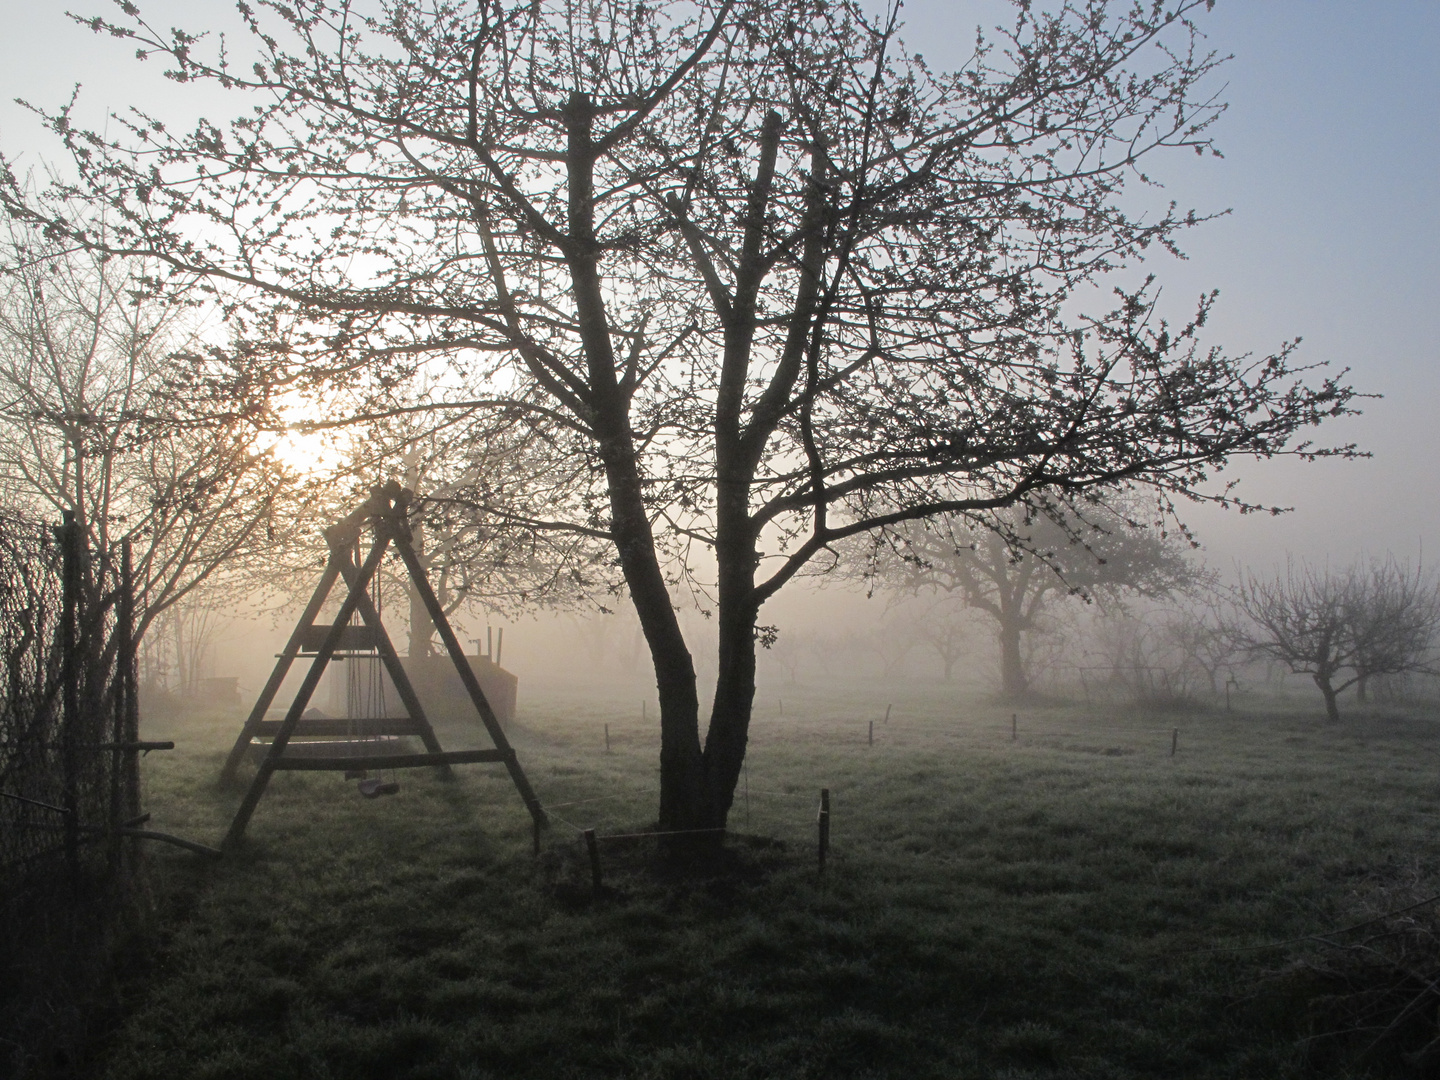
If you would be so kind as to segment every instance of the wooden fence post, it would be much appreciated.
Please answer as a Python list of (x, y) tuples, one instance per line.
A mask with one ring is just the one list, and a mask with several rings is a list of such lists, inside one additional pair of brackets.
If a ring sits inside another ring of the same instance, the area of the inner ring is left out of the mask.
[(870, 720), (868, 727), (868, 745), (873, 746), (874, 740), (874, 721)]
[(610, 736), (608, 724), (607, 722), (604, 726), (605, 740), (605, 751), (607, 754), (611, 752)]
[(597, 894), (602, 887), (601, 869), (596, 834), (594, 828), (583, 830), (583, 835), (587, 850), (592, 876), (592, 887)]
[(1171, 758), (1177, 755), (1178, 745), (1179, 729), (1175, 728), (1172, 733)]
[(1012, 714), (1012, 741), (1018, 741), (1018, 714)]
[(825, 871), (828, 851), (830, 824), (830, 813), (829, 788), (821, 789), (820, 796), (820, 810), (817, 818), (818, 840), (818, 872), (823, 875)]
[(888, 725), (888, 722), (890, 718), (891, 710), (893, 706), (892, 704), (887, 704), (887, 706), (883, 722)]
[(63, 798), (66, 864), (72, 890), (79, 890), (78, 755), (78, 728), (80, 721), (79, 686), (81, 676), (78, 627), (81, 586), (80, 575), (79, 531), (74, 511), (64, 510), (62, 516), (63, 524), (60, 531), (62, 543), (62, 616), (61, 639), (62, 663), (62, 726), (61, 737)]

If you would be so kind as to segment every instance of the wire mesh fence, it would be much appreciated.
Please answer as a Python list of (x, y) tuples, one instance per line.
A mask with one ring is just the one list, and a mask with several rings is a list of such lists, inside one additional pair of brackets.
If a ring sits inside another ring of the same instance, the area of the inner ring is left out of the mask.
[(132, 592), (127, 548), (115, 558), (91, 550), (69, 514), (60, 528), (12, 515), (0, 516), (0, 1018), (0, 1073), (17, 1076), (61, 1065), (82, 1039), (91, 997), (117, 933), (135, 913), (140, 894), (137, 854), (124, 830), (140, 824)]

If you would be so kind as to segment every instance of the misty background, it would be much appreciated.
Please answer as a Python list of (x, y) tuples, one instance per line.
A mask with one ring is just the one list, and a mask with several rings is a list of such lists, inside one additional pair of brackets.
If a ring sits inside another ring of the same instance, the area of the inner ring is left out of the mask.
[[(1440, 392), (1440, 246), (1434, 179), (1440, 169), (1440, 7), (1419, 0), (1370, 5), (1292, 0), (1222, 1), (1202, 24), (1213, 49), (1231, 56), (1218, 95), (1230, 104), (1214, 133), (1224, 158), (1171, 156), (1155, 164), (1157, 207), (1169, 201), (1221, 216), (1182, 237), (1187, 261), (1157, 254), (1124, 281), (1155, 271), (1162, 285), (1164, 314), (1182, 319), (1203, 291), (1221, 292), (1205, 338), (1235, 352), (1268, 352), (1301, 336), (1300, 361), (1349, 369), (1356, 388), (1380, 396), (1363, 404), (1363, 415), (1327, 423), (1319, 438), (1326, 443), (1354, 442), (1374, 456), (1364, 460), (1240, 462), (1225, 477), (1242, 479), (1239, 494), (1251, 502), (1294, 508), (1281, 516), (1240, 515), (1204, 505), (1179, 508), (1203, 546), (1196, 556), (1223, 579), (1233, 580), (1240, 568), (1274, 573), (1288, 555), (1326, 565), (1390, 553), (1406, 564), (1426, 560), (1440, 521), (1435, 466), (1440, 459), (1440, 427), (1432, 418)], [(0, 46), (0, 143), (35, 170), (63, 156), (15, 97), (53, 108), (80, 86), (77, 115), (97, 123), (108, 108), (138, 104), (180, 121), (186, 113), (229, 116), (234, 102), (190, 88), (182, 95), (160, 77), (160, 64), (136, 64), (121, 45), (75, 26), (60, 4), (10, 5)], [(762, 657), (759, 709), (789, 680), (823, 678), (833, 669), (866, 676), (942, 677), (942, 658), (912, 633), (918, 600), (839, 579), (788, 588), (762, 610), (760, 622), (780, 628), (776, 647)], [(574, 676), (634, 687), (638, 703), (654, 686), (634, 619), (617, 603), (617, 615), (549, 614), (504, 617), (477, 609), (457, 615), (459, 637), (471, 642), (504, 627), (504, 666), (521, 676), (521, 713), (527, 688)], [(232, 604), (212, 622), (195, 674), (238, 678), (247, 701), (265, 677), (293, 622), (293, 612), (243, 613)], [(1005, 15), (1006, 5), (915, 0), (905, 6), (905, 39), (935, 67), (961, 67), (970, 53), (977, 25), (988, 27)], [(141, 11), (157, 25), (222, 26), (235, 15), (229, 3), (148, 0)], [(993, 636), (981, 620), (970, 619), (969, 656), (954, 677), (983, 683), (993, 675)], [(698, 664), (713, 663), (701, 613), (687, 609)], [(72, 5), (81, 16), (109, 10), (97, 1)]]

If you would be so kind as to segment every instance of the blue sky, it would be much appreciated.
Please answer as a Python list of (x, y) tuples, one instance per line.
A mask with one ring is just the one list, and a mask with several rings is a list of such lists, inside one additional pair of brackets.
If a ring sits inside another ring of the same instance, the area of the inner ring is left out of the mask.
[[(1201, 210), (1232, 210), (1231, 215), (1193, 231), (1184, 243), (1190, 259), (1151, 262), (1177, 315), (1211, 287), (1222, 291), (1210, 338), (1234, 351), (1268, 352), (1289, 338), (1303, 336), (1302, 359), (1350, 368), (1357, 387), (1386, 395), (1365, 405), (1365, 415), (1320, 433), (1323, 440), (1356, 441), (1376, 455), (1366, 462), (1238, 464), (1243, 492), (1256, 501), (1297, 507), (1282, 518), (1245, 518), (1197, 508), (1187, 513), (1214, 563), (1224, 568), (1237, 559), (1264, 568), (1291, 552), (1315, 559), (1343, 560), (1360, 550), (1414, 558), (1424, 544), (1431, 562), (1440, 544), (1440, 182), (1440, 3), (1428, 0), (1222, 0), (1201, 22), (1215, 50), (1235, 57), (1223, 68), (1229, 109), (1215, 130), (1223, 161), (1180, 155), (1154, 168), (1172, 198)], [(8, 102), (17, 95), (54, 105), (83, 81), (86, 104), (167, 103), (178, 89), (158, 78), (158, 67), (137, 65), (123, 44), (94, 37), (64, 20), (65, 7), (87, 14), (111, 10), (105, 0), (6, 0), (5, 32), (0, 42), (0, 141), (7, 153), (43, 148), (34, 122)], [(964, 61), (977, 24), (991, 25), (1005, 8), (993, 0), (910, 0), (907, 36), (936, 68)], [(232, 6), (223, 0), (136, 1), (162, 25), (232, 19)]]

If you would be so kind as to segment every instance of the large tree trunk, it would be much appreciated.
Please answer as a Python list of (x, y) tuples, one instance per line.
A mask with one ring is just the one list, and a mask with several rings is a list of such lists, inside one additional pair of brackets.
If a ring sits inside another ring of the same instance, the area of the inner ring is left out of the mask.
[(595, 108), (586, 94), (576, 92), (567, 101), (568, 238), (565, 250), (580, 337), (584, 345), (589, 386), (587, 404), (598, 451), (606, 473), (611, 513), (610, 529), (626, 583), (654, 662), (661, 718), (660, 807), (659, 828), (676, 831), (704, 827), (706, 808), (703, 759), (698, 733), (698, 697), (695, 672), (660, 566), (643, 492), (631, 421), (629, 393), (620, 383), (598, 267), (599, 250), (594, 231), (593, 172), (596, 149), (590, 135)]
[(633, 468), (633, 459), (619, 454), (619, 460), (607, 458), (613, 533), (627, 585), (652, 657), (660, 710), (661, 731), (659, 828), (667, 831), (710, 827), (705, 788), (705, 765), (699, 741), (698, 696), (694, 666), (656, 556), (650, 525), (641, 496), (639, 479)]
[(705, 828), (724, 828), (746, 752), (755, 691), (756, 655), (755, 626), (758, 612), (754, 598), (755, 547), (746, 508), (747, 482), (721, 479), (717, 517), (718, 605), (718, 664), (716, 688), (705, 746)]
[(1021, 641), (1022, 629), (1018, 618), (1001, 618), (998, 635), (1001, 652), (1001, 668), (1002, 696), (1012, 700), (1023, 697), (1028, 690), (1028, 680), (1025, 673)]
[(1322, 673), (1316, 673), (1313, 677), (1316, 684), (1323, 696), (1328, 720), (1333, 723), (1339, 723), (1340, 717), (1338, 706), (1338, 693), (1333, 689), (1329, 675)]

